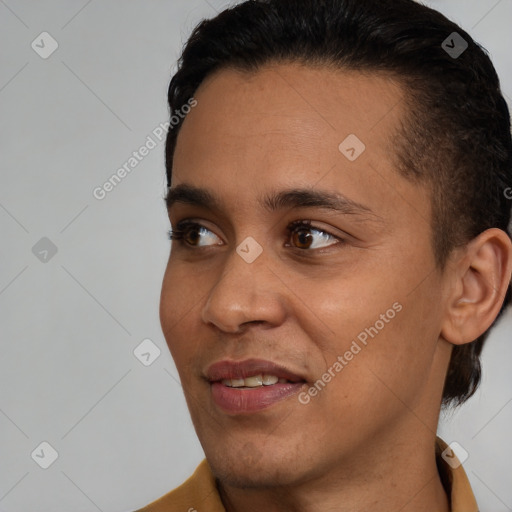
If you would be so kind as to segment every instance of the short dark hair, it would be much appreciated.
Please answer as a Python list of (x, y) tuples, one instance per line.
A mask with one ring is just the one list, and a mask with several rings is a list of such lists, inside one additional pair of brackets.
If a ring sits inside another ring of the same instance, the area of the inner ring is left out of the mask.
[[(463, 246), (486, 229), (496, 227), (508, 233), (511, 213), (506, 191), (512, 186), (512, 147), (509, 110), (500, 90), (499, 78), (487, 54), (465, 31), (438, 12), (412, 0), (249, 0), (225, 10), (212, 19), (198, 24), (185, 45), (169, 87), (168, 97), (171, 113), (186, 103), (204, 80), (218, 70), (229, 68), (251, 72), (268, 63), (295, 62), (307, 65), (380, 73), (395, 78), (404, 87), (407, 114), (394, 138), (398, 147), (395, 164), (401, 174), (414, 182), (426, 184), (431, 196), (433, 249), (438, 269), (444, 270), (448, 257), (454, 248)], [(473, 395), (481, 379), (480, 356), (488, 331), (471, 343), (454, 347), (443, 390), (443, 405), (460, 405)], [(167, 180), (171, 184), (173, 158), (182, 119), (178, 124), (169, 130), (166, 143)], [(454, 47), (453, 31), (469, 45), (461, 55), (449, 54), (441, 44), (447, 39), (448, 47)], [(509, 285), (499, 317), (511, 300), (511, 289)]]

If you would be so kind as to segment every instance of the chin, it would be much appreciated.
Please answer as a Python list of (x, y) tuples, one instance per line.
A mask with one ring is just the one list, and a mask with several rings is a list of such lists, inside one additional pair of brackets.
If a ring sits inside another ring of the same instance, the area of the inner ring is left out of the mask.
[(260, 488), (260, 489), (291, 485), (301, 480), (306, 476), (301, 473), (298, 461), (291, 462), (280, 450), (274, 450), (267, 447), (260, 448), (256, 443), (248, 442), (237, 447), (234, 443), (228, 447), (218, 446), (211, 450), (205, 452), (214, 475), (220, 480), (222, 484), (240, 488)]
[(297, 466), (292, 467), (288, 464), (282, 461), (277, 463), (271, 458), (261, 457), (257, 460), (251, 461), (251, 458), (234, 460), (234, 458), (222, 456), (217, 457), (208, 457), (208, 461), (216, 478), (224, 485), (227, 485), (232, 487), (248, 489), (255, 488), (263, 489), (291, 485), (297, 482), (304, 475), (299, 475)]

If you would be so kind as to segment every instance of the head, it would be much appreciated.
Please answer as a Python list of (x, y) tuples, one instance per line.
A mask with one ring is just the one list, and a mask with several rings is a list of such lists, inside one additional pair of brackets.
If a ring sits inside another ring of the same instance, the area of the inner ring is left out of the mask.
[[(194, 424), (209, 460), (227, 477), (229, 464), (244, 484), (243, 467), (261, 464), (269, 477), (289, 483), (321, 471), (369, 441), (415, 428), (435, 430), (440, 404), (461, 404), (474, 393), (480, 378), (479, 358), (487, 333), (510, 300), (510, 188), (512, 184), (512, 148), (509, 113), (490, 59), (466, 32), (435, 11), (410, 0), (273, 0), (244, 2), (197, 26), (187, 43), (168, 93), (172, 113), (194, 98), (198, 105), (168, 133), (166, 154), (171, 224), (194, 218), (202, 227), (186, 228), (184, 240), (172, 248), (162, 290), (161, 317), (163, 330), (179, 371)], [(303, 401), (287, 399), (255, 415), (224, 414), (212, 401), (207, 367), (218, 360), (252, 358), (273, 360), (292, 368), (305, 381)], [(455, 59), (441, 45), (455, 31), (468, 43), (468, 48)], [(258, 256), (250, 263), (241, 256), (244, 249)], [(311, 469), (297, 467), (298, 453)], [(312, 221), (310, 226), (292, 224), (300, 220)]]

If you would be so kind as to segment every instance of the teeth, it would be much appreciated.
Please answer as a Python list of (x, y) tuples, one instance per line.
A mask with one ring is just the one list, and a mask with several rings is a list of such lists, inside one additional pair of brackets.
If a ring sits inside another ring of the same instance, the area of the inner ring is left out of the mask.
[(261, 374), (259, 375), (253, 376), (243, 379), (242, 379), (244, 383), (244, 386), (249, 387), (255, 387), (262, 386), (262, 376)]
[(270, 375), (263, 375), (263, 385), (267, 385), (266, 386), (275, 384), (280, 381), (279, 380), (276, 376)]
[(273, 385), (277, 383), (284, 383), (289, 382), (285, 379), (279, 378), (277, 376), (265, 374), (260, 374), (241, 379), (225, 379), (221, 381), (225, 386), (237, 388), (241, 387), (256, 388), (254, 387), (268, 386)]

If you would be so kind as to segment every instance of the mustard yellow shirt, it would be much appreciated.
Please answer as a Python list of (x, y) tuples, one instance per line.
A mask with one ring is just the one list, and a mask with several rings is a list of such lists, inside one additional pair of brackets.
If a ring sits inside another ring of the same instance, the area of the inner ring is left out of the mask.
[[(136, 512), (226, 512), (222, 503), (216, 487), (215, 479), (205, 458), (199, 465), (191, 477), (179, 487)], [(468, 479), (461, 464), (454, 469), (441, 457), (441, 453), (448, 447), (440, 438), (436, 438), (436, 458), (441, 479), (451, 505), (451, 512), (478, 512), (478, 507)], [(457, 461), (456, 456), (451, 459)]]

